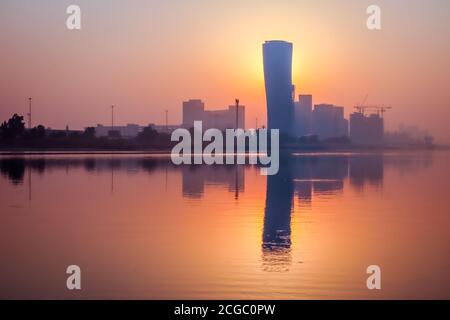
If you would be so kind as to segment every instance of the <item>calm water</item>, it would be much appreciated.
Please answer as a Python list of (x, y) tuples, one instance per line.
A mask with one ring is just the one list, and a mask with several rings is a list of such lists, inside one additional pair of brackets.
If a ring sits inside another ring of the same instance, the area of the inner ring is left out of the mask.
[[(450, 152), (397, 152), (380, 154), (299, 154), (283, 158), (278, 176), (263, 177), (255, 166), (174, 166), (166, 156), (132, 155), (59, 155), (0, 156), (0, 298), (192, 298), (272, 298), (276, 299), (331, 298), (450, 298)], [(66, 267), (73, 263), (82, 268), (82, 291), (76, 292), (66, 290)], [(382, 272), (382, 291), (369, 291), (366, 287), (366, 267), (372, 264), (380, 265)]]

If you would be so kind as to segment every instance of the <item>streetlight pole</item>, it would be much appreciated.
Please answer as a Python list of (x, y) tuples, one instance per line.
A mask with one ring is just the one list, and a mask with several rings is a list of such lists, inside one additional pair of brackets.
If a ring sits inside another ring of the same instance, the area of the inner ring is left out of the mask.
[(239, 103), (239, 99), (235, 99), (236, 107), (235, 117), (236, 115), (235, 123), (236, 121), (235, 125), (235, 129), (238, 129), (238, 115)]
[(168, 134), (168, 111), (166, 108), (165, 113), (165, 119), (166, 131)]
[(111, 105), (111, 131), (114, 130), (114, 105)]
[(29, 102), (29, 106), (28, 119), (28, 128), (31, 129), (32, 117), (32, 97), (30, 97), (28, 98)]

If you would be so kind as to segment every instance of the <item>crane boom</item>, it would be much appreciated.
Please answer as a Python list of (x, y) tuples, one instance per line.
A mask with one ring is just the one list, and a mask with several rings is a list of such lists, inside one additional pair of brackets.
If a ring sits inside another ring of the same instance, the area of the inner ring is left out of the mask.
[(375, 105), (371, 106), (363, 105), (358, 105), (354, 107), (359, 113), (364, 114), (365, 112), (365, 110), (375, 110), (378, 115), (381, 115), (382, 118), (384, 114), (387, 110), (389, 110), (393, 108), (390, 106), (381, 106)]

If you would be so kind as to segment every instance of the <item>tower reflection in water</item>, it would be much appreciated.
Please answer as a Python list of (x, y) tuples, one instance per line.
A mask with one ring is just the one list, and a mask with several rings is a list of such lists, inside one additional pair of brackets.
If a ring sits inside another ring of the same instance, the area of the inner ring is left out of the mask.
[[(294, 194), (301, 205), (311, 206), (312, 196), (331, 196), (341, 193), (344, 188), (344, 180), (348, 178), (350, 185), (361, 191), (366, 183), (380, 187), (384, 176), (384, 164), (386, 160), (382, 154), (362, 155), (319, 155), (309, 154), (307, 155), (283, 155), (280, 159), (280, 172), (276, 175), (267, 177), (266, 201), (264, 215), (264, 222), (262, 238), (262, 270), (267, 271), (278, 272), (289, 271), (292, 262), (291, 249), (291, 217), (293, 212)], [(429, 160), (424, 163), (429, 164)]]
[(293, 182), (291, 170), (291, 162), (288, 156), (282, 156), (280, 159), (280, 168), (278, 174), (267, 177), (266, 198), (262, 245), (263, 254), (262, 255), (262, 263), (264, 271), (287, 271), (291, 261), (291, 217), (293, 197)]
[[(391, 156), (384, 154), (313, 154), (281, 155), (279, 173), (275, 175), (267, 177), (263, 228), (262, 233), (262, 270), (279, 272), (288, 271), (292, 262), (291, 220), (295, 195), (300, 206), (310, 206), (314, 196), (333, 196), (343, 192), (345, 179), (354, 189), (362, 192), (367, 185), (381, 188), (386, 165), (400, 172), (410, 172), (419, 168), (429, 167), (432, 163), (431, 155), (418, 158)], [(167, 171), (178, 172), (182, 174), (182, 197), (199, 200), (204, 196), (205, 185), (215, 185), (235, 194), (235, 199), (239, 199), (239, 194), (252, 186), (245, 186), (245, 176), (248, 166), (174, 166), (167, 157), (114, 156), (42, 157), (37, 156), (29, 157), (14, 156), (12, 157), (0, 157), (0, 174), (5, 177), (14, 185), (24, 184), (26, 170), (28, 170), (28, 180), (30, 200), (31, 202), (31, 189), (32, 171), (42, 176), (46, 171), (64, 170), (68, 173), (70, 169), (83, 168), (86, 172), (93, 173), (108, 172), (111, 176), (111, 191), (114, 185), (114, 171), (125, 171), (130, 174), (158, 171), (165, 172), (167, 184)]]

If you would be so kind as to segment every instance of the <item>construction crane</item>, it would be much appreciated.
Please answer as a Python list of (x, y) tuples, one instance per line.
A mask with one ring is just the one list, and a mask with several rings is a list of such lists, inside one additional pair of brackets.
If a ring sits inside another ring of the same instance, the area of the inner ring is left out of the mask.
[(392, 107), (390, 106), (380, 106), (378, 110), (379, 114), (381, 114), (381, 117), (383, 117), (385, 112), (388, 110), (392, 109)]
[(367, 93), (364, 98), (362, 102), (357, 105), (363, 106), (366, 102), (368, 98), (368, 93)]
[(358, 112), (364, 115), (366, 109), (367, 110), (375, 110), (377, 115), (383, 117), (385, 112), (388, 110), (392, 109), (392, 107), (390, 106), (386, 106), (382, 105), (380, 106), (372, 105), (374, 106), (362, 105), (358, 105), (354, 107)]
[(363, 100), (362, 101), (362, 102), (356, 104), (355, 109), (357, 109), (359, 113), (360, 113), (364, 114), (364, 110), (363, 107), (368, 97), (368, 94), (366, 94)]

